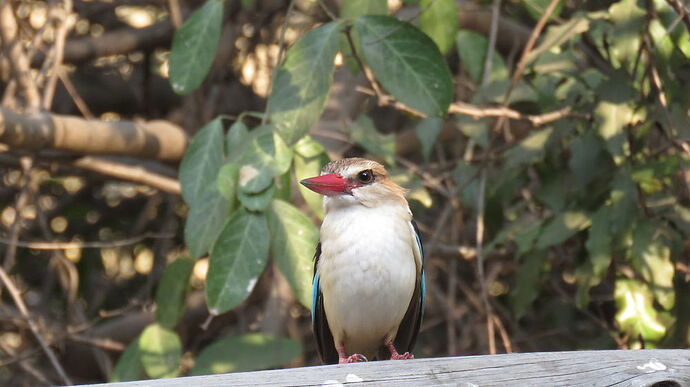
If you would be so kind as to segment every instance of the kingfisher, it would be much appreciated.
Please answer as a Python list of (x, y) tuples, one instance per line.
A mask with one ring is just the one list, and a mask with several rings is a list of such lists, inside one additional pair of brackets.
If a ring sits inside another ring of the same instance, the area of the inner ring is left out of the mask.
[(312, 324), (320, 358), (325, 363), (351, 363), (370, 360), (398, 360), (415, 358), (411, 355), (421, 324), (425, 295), (425, 281), (423, 265), (423, 249), (418, 229), (404, 194), (405, 190), (391, 180), (384, 166), (374, 161), (360, 158), (348, 158), (329, 162), (322, 170), (320, 176), (304, 179), (299, 183), (324, 196), (325, 215), (320, 231), (320, 241), (316, 248), (314, 260)]

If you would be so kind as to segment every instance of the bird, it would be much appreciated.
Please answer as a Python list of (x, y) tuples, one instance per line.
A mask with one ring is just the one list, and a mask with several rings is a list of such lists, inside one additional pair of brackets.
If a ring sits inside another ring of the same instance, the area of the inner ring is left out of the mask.
[(324, 196), (324, 217), (320, 230), (320, 240), (315, 251), (312, 302), (312, 325), (319, 355), (324, 364), (351, 363), (372, 360), (401, 360), (414, 358), (411, 352), (414, 348), (422, 320), (425, 295), (424, 255), (419, 232), (404, 194), (405, 190), (392, 181), (384, 166), (377, 162), (361, 158), (347, 158), (333, 161), (324, 166), (319, 176), (304, 179), (299, 182), (311, 190)]

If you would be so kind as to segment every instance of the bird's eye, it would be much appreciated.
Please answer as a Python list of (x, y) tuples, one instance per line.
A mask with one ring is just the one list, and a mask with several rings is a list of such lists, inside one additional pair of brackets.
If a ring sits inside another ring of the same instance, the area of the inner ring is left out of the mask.
[(374, 178), (374, 176), (371, 170), (365, 170), (358, 173), (357, 178), (360, 182), (365, 184), (368, 183), (372, 182)]

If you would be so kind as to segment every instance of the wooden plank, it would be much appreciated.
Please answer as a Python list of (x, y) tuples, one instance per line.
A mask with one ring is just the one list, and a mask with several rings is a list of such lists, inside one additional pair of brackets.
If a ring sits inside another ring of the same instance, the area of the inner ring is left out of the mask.
[(659, 387), (690, 386), (690, 350), (608, 350), (602, 351), (548, 352), (419, 359), (415, 360), (374, 362), (237, 373), (106, 384), (110, 387), (135, 387), (248, 386), (377, 386), (385, 384), (395, 386), (557, 386), (651, 386)]

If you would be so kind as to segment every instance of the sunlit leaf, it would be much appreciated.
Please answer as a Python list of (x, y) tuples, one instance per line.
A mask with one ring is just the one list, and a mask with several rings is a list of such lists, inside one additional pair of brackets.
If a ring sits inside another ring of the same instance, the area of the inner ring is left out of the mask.
[[(328, 158), (323, 154), (313, 157), (304, 157), (300, 154), (296, 154), (294, 160), (294, 173), (297, 182), (307, 178), (319, 176), (322, 168), (328, 161)], [(312, 191), (300, 184), (297, 185), (300, 193), (311, 210), (319, 219), (323, 219), (324, 214), (322, 196)]]
[(332, 82), (334, 67), (334, 60), (338, 47), (338, 38), (341, 25), (335, 21), (323, 25), (309, 32), (288, 49), (285, 62), (278, 69), (271, 94), (268, 101), (269, 111), (272, 121), (281, 137), (290, 145), (295, 143), (306, 134), (311, 127), (317, 122), (325, 106)]
[(615, 61), (613, 65), (624, 64), (627, 69), (631, 70), (633, 66), (639, 50), (640, 49), (642, 30), (640, 26), (644, 25), (647, 12), (638, 0), (621, 0), (611, 5), (609, 9), (610, 18), (614, 26), (612, 38), (610, 40), (612, 57)]
[(324, 147), (316, 141), (310, 136), (307, 135), (302, 138), (295, 144), (294, 149), (296, 153), (306, 158), (314, 157), (323, 154), (325, 151)]
[(140, 342), (140, 338), (137, 338), (129, 344), (124, 352), (120, 356), (110, 376), (109, 383), (129, 381), (144, 379), (145, 375), (144, 369), (141, 362), (141, 352), (139, 348)]
[(209, 310), (211, 314), (216, 315), (228, 311), (241, 303), (252, 291), (267, 262), (269, 246), (269, 235), (267, 222), (264, 214), (251, 213), (244, 210), (237, 210), (225, 225), (213, 247), (209, 262), (206, 291)]
[(372, 154), (383, 158), (387, 164), (395, 165), (395, 147), (396, 143), (394, 134), (383, 134), (377, 131), (373, 121), (367, 116), (363, 114), (349, 127), (351, 136), (354, 141)]
[(229, 216), (230, 202), (222, 196), (214, 182), (212, 186), (201, 194), (196, 204), (190, 207), (185, 223), (184, 236), (186, 245), (194, 257), (200, 257), (207, 253), (217, 237), (223, 225)]
[(422, 153), (423, 157), (428, 161), (433, 147), (439, 134), (443, 128), (443, 120), (435, 117), (431, 117), (420, 120), (415, 129), (417, 137), (420, 140)]
[(183, 198), (188, 205), (193, 206), (200, 202), (199, 199), (203, 191), (207, 190), (210, 186), (215, 186), (215, 181), (219, 170), (222, 165), (224, 156), (223, 133), (222, 125), (220, 119), (215, 119), (204, 126), (192, 139), (186, 151), (179, 170), (179, 177), (181, 185)]
[(310, 219), (292, 205), (282, 200), (272, 200), (269, 215), (269, 228), (271, 232), (271, 255), (290, 284), (298, 300), (307, 308), (311, 308), (312, 288), (312, 272), (314, 251), (319, 240), (319, 231)]
[(568, 211), (558, 215), (553, 219), (543, 228), (542, 233), (539, 237), (536, 243), (536, 247), (540, 249), (546, 248), (563, 242), (578, 232), (586, 228), (591, 224), (591, 220), (588, 215), (583, 212), (577, 211)]
[(152, 378), (168, 378), (178, 376), (180, 371), (180, 363), (182, 352), (181, 341), (176, 333), (155, 323), (150, 325), (143, 331), (139, 340), (139, 347), (141, 363), (147, 375)]
[(219, 170), (217, 180), (217, 187), (220, 194), (228, 201), (232, 203), (234, 201), (237, 190), (240, 166), (236, 163), (227, 163)]
[(385, 89), (403, 103), (429, 116), (445, 116), (453, 97), (453, 84), (450, 72), (444, 58), (433, 41), (422, 32), (412, 25), (389, 16), (367, 15), (356, 19), (354, 27), (359, 36), (363, 57), (377, 79)]
[(179, 94), (185, 95), (190, 93), (199, 86), (210, 69), (216, 54), (222, 23), (224, 1), (218, 0), (207, 0), (205, 4), (190, 16), (175, 34), (172, 45), (169, 62), (169, 72), (170, 80), (173, 90)]
[(195, 262), (190, 256), (182, 256), (166, 266), (161, 279), (156, 290), (156, 320), (162, 327), (171, 329), (175, 327), (179, 318), (184, 310), (184, 302), (189, 280)]
[(515, 146), (504, 153), (506, 165), (510, 168), (515, 168), (530, 164), (540, 160), (545, 152), (545, 148), (546, 144), (553, 132), (553, 128), (547, 128), (532, 132), (530, 135), (521, 141)]
[(302, 347), (300, 343), (292, 339), (278, 337), (257, 333), (252, 333), (218, 340), (203, 349), (199, 355), (191, 372), (192, 375), (203, 375), (258, 370), (278, 367), (291, 361), (302, 353)]
[(547, 255), (546, 251), (542, 250), (537, 250), (526, 255), (520, 264), (517, 273), (516, 286), (510, 295), (511, 305), (515, 314), (518, 319), (524, 316), (528, 311), (532, 303), (536, 298), (540, 290), (540, 277)]
[(416, 200), (424, 207), (429, 208), (432, 206), (433, 202), (431, 195), (424, 185), (423, 181), (415, 174), (409, 172), (409, 170), (401, 168), (397, 169), (389, 169), (389, 173), (391, 180), (405, 189), (406, 191), (405, 195), (408, 200)]
[(458, 17), (456, 4), (455, 0), (420, 0), (419, 9), (422, 11), (419, 17), (419, 21), (420, 29), (428, 35), (437, 45), (442, 53), (447, 53), (453, 45), (455, 35), (458, 29)]
[(675, 295), (673, 285), (673, 280), (675, 272), (674, 265), (671, 259), (671, 250), (669, 241), (664, 232), (664, 227), (662, 224), (648, 220), (640, 220), (636, 227), (633, 235), (632, 258), (632, 264), (636, 271), (641, 274), (655, 298), (666, 310), (670, 310), (674, 306), (675, 300)]
[(595, 113), (598, 132), (605, 142), (607, 149), (612, 156), (615, 162), (619, 165), (623, 163), (626, 156), (629, 155), (630, 150), (626, 137), (625, 129), (633, 121), (633, 109), (626, 103), (614, 103), (606, 101), (601, 101), (595, 109)]
[(658, 313), (654, 308), (652, 302), (652, 295), (645, 283), (634, 280), (620, 279), (616, 281), (614, 295), (616, 303), (617, 311), (615, 318), (621, 329), (635, 337), (639, 335), (645, 339), (652, 341), (659, 340), (666, 334), (666, 328), (659, 319)]

